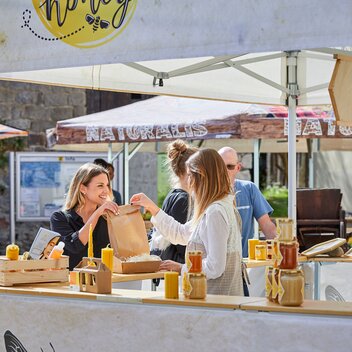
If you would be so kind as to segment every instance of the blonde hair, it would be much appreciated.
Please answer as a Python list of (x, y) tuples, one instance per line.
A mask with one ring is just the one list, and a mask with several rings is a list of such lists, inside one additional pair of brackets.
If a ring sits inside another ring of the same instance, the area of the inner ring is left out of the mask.
[(105, 174), (108, 179), (108, 185), (110, 192), (110, 196), (112, 196), (112, 190), (110, 184), (110, 180), (108, 171), (103, 167), (99, 165), (91, 163), (86, 163), (80, 167), (74, 176), (70, 184), (68, 192), (66, 197), (66, 201), (64, 206), (64, 210), (74, 209), (77, 208), (79, 209), (83, 207), (85, 203), (85, 199), (80, 189), (80, 185), (88, 186), (88, 185), (94, 177), (98, 176), (101, 174)]
[(178, 179), (185, 175), (187, 171), (186, 168), (186, 162), (189, 158), (193, 154), (198, 151), (198, 148), (191, 146), (184, 141), (179, 139), (167, 145), (167, 150), (168, 164), (170, 172), (170, 180), (173, 186), (174, 186), (178, 183)]
[(194, 206), (193, 224), (198, 222), (208, 206), (212, 203), (223, 198), (232, 193), (232, 189), (225, 164), (218, 152), (212, 149), (202, 149), (195, 153), (187, 160), (186, 164), (188, 168), (190, 179), (190, 189), (194, 195), (195, 207)]

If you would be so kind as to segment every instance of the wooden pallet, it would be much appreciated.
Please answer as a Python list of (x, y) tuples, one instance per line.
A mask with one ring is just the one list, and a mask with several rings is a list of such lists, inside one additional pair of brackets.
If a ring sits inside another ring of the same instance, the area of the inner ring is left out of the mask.
[(59, 259), (29, 260), (22, 260), (12, 261), (7, 259), (6, 257), (0, 256), (0, 286), (12, 286), (18, 284), (43, 283), (46, 282), (68, 282), (69, 272), (68, 268), (69, 264), (69, 259), (66, 255)]

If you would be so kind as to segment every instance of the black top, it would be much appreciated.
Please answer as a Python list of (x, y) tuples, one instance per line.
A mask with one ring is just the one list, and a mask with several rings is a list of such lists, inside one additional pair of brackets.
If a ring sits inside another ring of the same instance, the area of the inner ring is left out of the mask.
[(114, 200), (118, 205), (122, 205), (122, 198), (120, 192), (119, 192), (116, 190), (112, 190), (113, 195), (114, 199)]
[[(181, 189), (174, 189), (167, 195), (163, 203), (162, 208), (165, 212), (179, 222), (183, 224), (187, 222), (188, 206), (188, 193)], [(170, 244), (166, 249), (162, 251), (161, 256), (162, 260), (172, 260), (184, 264), (185, 262), (185, 252), (186, 246), (180, 245), (176, 245)]]
[[(78, 232), (84, 225), (82, 218), (73, 209), (65, 211), (56, 211), (51, 215), (50, 226), (52, 230), (58, 232), (61, 236), (60, 241), (65, 242), (64, 254), (69, 256), (69, 271), (73, 270), (74, 267), (78, 265), (82, 258), (87, 256), (88, 252), (88, 244), (83, 245), (78, 236)], [(101, 258), (101, 249), (106, 247), (110, 243), (108, 234), (107, 221), (102, 217), (100, 216), (93, 232), (93, 245), (94, 257)]]

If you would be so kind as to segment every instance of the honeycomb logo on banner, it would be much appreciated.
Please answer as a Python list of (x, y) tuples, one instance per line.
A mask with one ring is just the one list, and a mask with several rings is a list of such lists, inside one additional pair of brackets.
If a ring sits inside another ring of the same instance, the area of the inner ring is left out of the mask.
[(32, 0), (33, 5), (37, 15), (46, 28), (54, 37), (47, 36), (43, 33), (39, 33), (38, 29), (34, 29), (30, 22), (33, 18), (32, 11), (28, 9), (23, 12), (23, 19), (24, 23), (21, 28), (28, 28), (38, 39), (50, 42), (60, 40), (70, 45), (81, 48), (92, 48), (103, 45), (112, 40), (122, 33), (129, 23), (134, 13), (137, 4), (137, 0)]

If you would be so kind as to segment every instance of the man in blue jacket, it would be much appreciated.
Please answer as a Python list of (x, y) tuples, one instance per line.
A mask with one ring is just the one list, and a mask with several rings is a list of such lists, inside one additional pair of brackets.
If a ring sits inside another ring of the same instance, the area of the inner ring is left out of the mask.
[(262, 232), (263, 232), (267, 239), (273, 239), (276, 235), (276, 227), (270, 219), (269, 215), (273, 212), (273, 209), (264, 197), (256, 185), (250, 181), (240, 180), (236, 179), (236, 175), (241, 169), (241, 163), (239, 162), (237, 153), (233, 148), (227, 147), (223, 147), (218, 151), (226, 165), (231, 182), (234, 186), (234, 190), (236, 195), (236, 205), (242, 220), (242, 257), (248, 257), (248, 239), (254, 238), (254, 218), (256, 219)]

